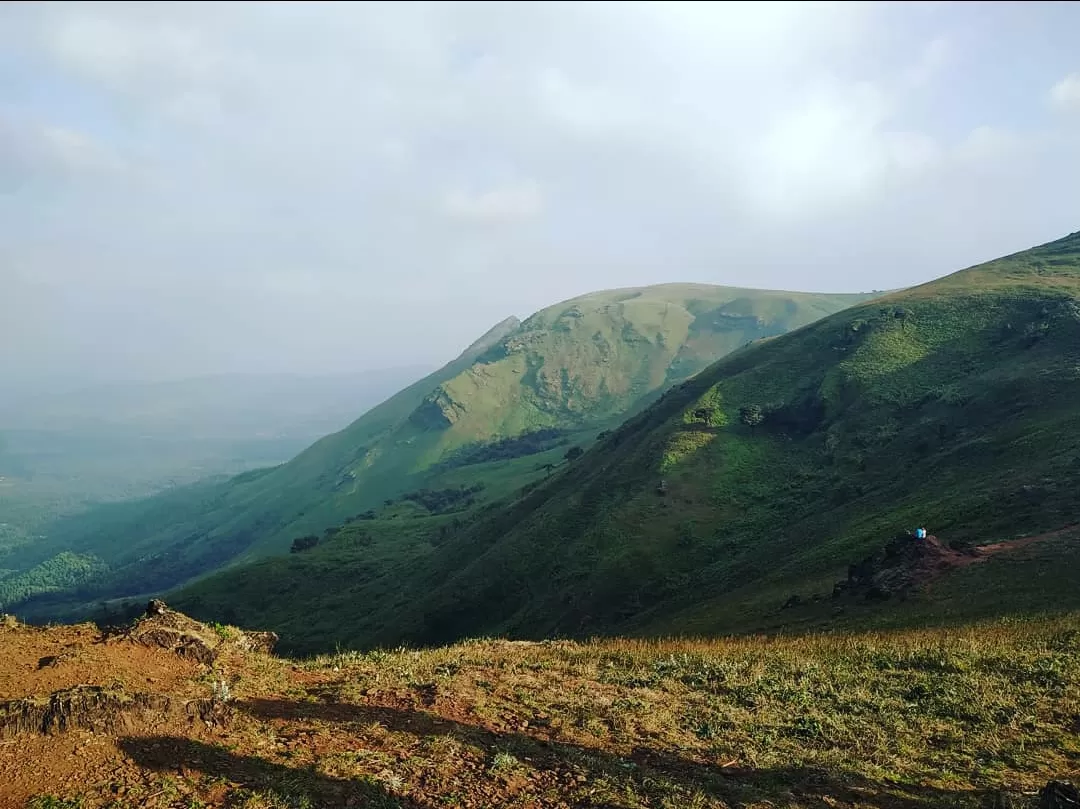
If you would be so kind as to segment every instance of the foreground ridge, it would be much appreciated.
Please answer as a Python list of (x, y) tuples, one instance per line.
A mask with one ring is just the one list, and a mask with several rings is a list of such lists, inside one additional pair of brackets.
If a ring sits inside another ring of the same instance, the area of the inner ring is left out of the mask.
[(195, 621), (156, 601), (132, 626), (106, 630), (87, 625), (40, 628), (0, 621), (0, 807), (71, 807), (314, 806), (764, 807), (1073, 806), (1080, 758), (1080, 615), (906, 632), (705, 640), (508, 641), (488, 638), (435, 649), (338, 653), (304, 661), (272, 657), (273, 637)]

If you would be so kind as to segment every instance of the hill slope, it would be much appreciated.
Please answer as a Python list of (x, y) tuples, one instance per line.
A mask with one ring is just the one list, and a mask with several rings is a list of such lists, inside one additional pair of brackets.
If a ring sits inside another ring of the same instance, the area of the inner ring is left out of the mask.
[(425, 651), (334, 655), (308, 661), (283, 660), (249, 648), (267, 641), (224, 626), (204, 626), (166, 609), (106, 635), (90, 625), (41, 629), (0, 623), (0, 809), (124, 809), (138, 807), (438, 807), (725, 807), (813, 809), (836, 806), (888, 809), (1070, 806), (1038, 800), (1048, 780), (1080, 776), (1076, 694), (1080, 688), (1080, 617), (977, 625), (963, 629), (783, 639), (514, 643), (484, 640)]
[[(599, 428), (616, 423), (670, 385), (698, 371), (714, 359), (753, 340), (783, 333), (869, 296), (805, 294), (674, 284), (591, 294), (544, 309), (521, 323), (512, 318), (498, 325), (453, 362), (387, 400), (338, 433), (320, 440), (284, 466), (243, 474), (224, 484), (186, 489), (136, 504), (106, 509), (52, 526), (45, 540), (22, 552), (15, 574), (0, 580), (0, 603), (21, 600), (27, 594), (61, 591), (18, 607), (25, 614), (54, 614), (61, 604), (151, 592), (180, 583), (223, 564), (286, 551), (293, 539), (347, 519), (365, 516), (412, 492), (409, 509), (426, 514), (465, 510), (475, 502), (491, 501), (549, 473), (571, 442), (592, 441)], [(81, 560), (74, 593), (70, 574), (59, 579), (48, 568), (63, 551)], [(399, 509), (387, 517), (409, 516)]]
[[(548, 483), (444, 536), (429, 527), (426, 549), (398, 564), (375, 526), (341, 532), (322, 549), (208, 581), (184, 594), (183, 604), (202, 615), (229, 608), (240, 621), (271, 626), (305, 649), (333, 644), (431, 643), (492, 632), (524, 637), (602, 633), (714, 632), (844, 621), (883, 621), (1052, 608), (1080, 604), (1077, 533), (1067, 533), (1016, 556), (1004, 556), (950, 575), (899, 607), (874, 607), (828, 597), (849, 567), (904, 529), (924, 524), (944, 542), (961, 547), (1060, 529), (1080, 518), (1080, 269), (1079, 234), (841, 312), (786, 335), (739, 350), (673, 390), (615, 431)], [(810, 604), (781, 611), (794, 594)]]

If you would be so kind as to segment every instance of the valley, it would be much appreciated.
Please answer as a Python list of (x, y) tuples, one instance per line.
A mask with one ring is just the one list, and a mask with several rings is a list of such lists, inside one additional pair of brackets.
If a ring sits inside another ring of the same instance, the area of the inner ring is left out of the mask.
[[(138, 500), (203, 481), (226, 478), (253, 469), (284, 463), (324, 434), (352, 420), (353, 416), (424, 373), (420, 368), (402, 368), (339, 376), (228, 375), (161, 382), (119, 383), (32, 392), (7, 390), (0, 394), (0, 581), (25, 569), (20, 559), (46, 538), (50, 525), (89, 513), (102, 504)], [(50, 577), (32, 576), (17, 591), (28, 594)], [(85, 566), (66, 564), (62, 558), (52, 568), (77, 575)], [(13, 588), (0, 584), (0, 604), (18, 597)], [(99, 571), (101, 566), (82, 554), (82, 560)]]

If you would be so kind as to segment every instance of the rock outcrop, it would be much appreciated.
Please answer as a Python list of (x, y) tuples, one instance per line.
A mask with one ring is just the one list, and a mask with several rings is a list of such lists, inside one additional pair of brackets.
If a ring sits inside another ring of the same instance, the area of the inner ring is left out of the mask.
[(279, 637), (273, 632), (248, 633), (230, 629), (222, 635), (206, 625), (170, 608), (162, 601), (154, 599), (150, 602), (145, 615), (120, 633), (122, 638), (142, 645), (170, 649), (181, 657), (209, 665), (213, 663), (221, 649), (231, 644), (242, 651), (271, 652)]
[(934, 535), (918, 540), (905, 532), (896, 536), (879, 552), (849, 566), (847, 579), (836, 583), (833, 592), (833, 598), (857, 596), (869, 600), (884, 600), (896, 597), (902, 598), (921, 585), (945, 571), (975, 561), (975, 553), (964, 553), (946, 547)]
[(167, 714), (171, 707), (171, 700), (166, 696), (142, 693), (130, 694), (119, 688), (108, 688), (100, 686), (82, 685), (56, 692), (45, 698), (28, 698), (0, 703), (0, 739), (8, 739), (24, 733), (54, 734), (76, 728), (88, 729), (96, 732), (115, 733), (129, 729), (133, 720), (151, 720)]
[[(129, 626), (98, 637), (93, 643), (103, 643), (115, 650), (117, 646), (136, 645), (165, 650), (190, 663), (175, 664), (190, 671), (216, 672), (211, 695), (197, 697), (129, 690), (111, 673), (109, 685), (81, 683), (57, 689), (44, 696), (28, 689), (27, 696), (18, 699), (0, 700), (0, 741), (26, 734), (55, 734), (78, 728), (98, 733), (115, 734), (130, 731), (139, 725), (158, 724), (173, 719), (213, 726), (227, 725), (232, 717), (232, 699), (226, 679), (217, 672), (216, 660), (223, 651), (233, 651), (243, 654), (271, 651), (278, 638), (273, 632), (248, 633), (232, 628), (210, 627), (170, 608), (159, 599), (150, 602), (144, 615)], [(71, 642), (57, 652), (37, 657), (37, 671), (74, 667), (78, 677), (90, 679), (100, 675), (92, 663), (84, 664), (79, 656), (85, 647), (79, 642)], [(0, 622), (0, 630), (20, 633), (28, 637), (45, 637), (50, 629), (24, 626), (13, 622)], [(191, 661), (205, 667), (190, 667)]]

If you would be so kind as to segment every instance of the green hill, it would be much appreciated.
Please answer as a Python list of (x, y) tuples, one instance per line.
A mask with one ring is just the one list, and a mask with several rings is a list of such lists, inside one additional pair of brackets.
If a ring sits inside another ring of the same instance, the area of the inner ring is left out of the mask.
[[(401, 538), (395, 553), (409, 559), (418, 515), (452, 521), (549, 475), (571, 447), (593, 442), (598, 432), (642, 408), (665, 389), (699, 371), (715, 359), (754, 340), (781, 334), (871, 296), (810, 294), (671, 284), (590, 294), (546, 309), (521, 322), (512, 317), (495, 327), (451, 363), (372, 409), (344, 430), (320, 440), (287, 464), (244, 474), (222, 483), (200, 484), (137, 503), (110, 506), (52, 525), (40, 541), (3, 565), (13, 571), (0, 580), (0, 601), (30, 616), (58, 615), (78, 604), (163, 590), (226, 564), (287, 552), (293, 540), (347, 520), (392, 522), (382, 533)], [(26, 576), (37, 577), (60, 552), (75, 553), (90, 574), (73, 586), (65, 570), (61, 585), (49, 580), (29, 587)], [(25, 592), (44, 593), (26, 601)]]
[[(310, 650), (341, 644), (431, 643), (488, 633), (525, 637), (569, 635), (699, 633), (830, 624), (942, 620), (1080, 605), (1078, 533), (1064, 532), (1011, 554), (1000, 554), (945, 575), (899, 604), (832, 599), (833, 584), (902, 529), (924, 524), (946, 544), (960, 548), (1053, 531), (1080, 521), (1080, 233), (1066, 238), (846, 310), (795, 331), (737, 351), (663, 395), (541, 486), (525, 486), (514, 499), (454, 526), (435, 516), (409, 519), (412, 542), (402, 543), (390, 515), (342, 530), (314, 550), (209, 579), (186, 591), (179, 602), (188, 611), (276, 629), (293, 649)], [(796, 595), (804, 605), (780, 609)]]

